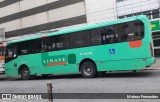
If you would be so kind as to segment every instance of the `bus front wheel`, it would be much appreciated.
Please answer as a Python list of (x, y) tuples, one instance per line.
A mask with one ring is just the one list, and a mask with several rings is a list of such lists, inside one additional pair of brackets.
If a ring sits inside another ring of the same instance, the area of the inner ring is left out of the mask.
[(81, 73), (84, 78), (91, 78), (95, 77), (97, 73), (96, 66), (91, 62), (87, 62), (89, 61), (85, 62), (82, 64), (80, 70), (81, 68)]
[(30, 78), (30, 72), (28, 68), (26, 67), (25, 67), (21, 70), (21, 74), (20, 72), (21, 76), (21, 78), (24, 80), (29, 80)]

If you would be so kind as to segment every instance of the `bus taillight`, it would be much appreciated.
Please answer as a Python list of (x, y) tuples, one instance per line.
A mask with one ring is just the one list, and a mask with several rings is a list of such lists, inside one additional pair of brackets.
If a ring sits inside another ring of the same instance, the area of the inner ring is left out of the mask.
[(152, 56), (154, 56), (153, 51), (153, 47), (151, 41), (150, 44), (150, 51)]

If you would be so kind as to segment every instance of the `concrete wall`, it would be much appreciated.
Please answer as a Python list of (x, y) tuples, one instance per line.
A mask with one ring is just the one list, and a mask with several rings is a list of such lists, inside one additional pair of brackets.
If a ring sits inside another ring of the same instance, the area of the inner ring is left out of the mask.
[(146, 11), (150, 10), (157, 9), (160, 7), (160, 3), (159, 5), (160, 1), (158, 0), (124, 0), (126, 1), (118, 2), (117, 5), (118, 16), (121, 16), (135, 13), (140, 12)]
[(109, 21), (114, 19), (118, 19), (117, 18), (115, 6), (115, 4), (114, 0), (85, 0), (86, 7), (87, 19), (88, 23), (94, 23), (98, 22)]
[[(21, 12), (22, 11), (27, 10), (33, 8), (43, 5), (47, 4), (48, 2), (48, 0), (22, 0), (20, 3)], [(52, 0), (53, 3), (55, 0)]]
[(0, 8), (0, 17), (4, 17), (15, 13), (20, 12), (20, 7), (19, 3), (16, 3), (12, 4), (6, 7)]
[[(17, 30), (28, 28), (45, 24), (53, 22), (62, 21), (60, 20), (70, 19), (72, 18), (81, 16), (86, 14), (86, 12), (84, 0), (73, 0), (67, 1), (69, 0), (63, 0), (64, 2), (61, 1), (63, 3), (57, 3), (60, 2), (59, 0), (23, 0), (6, 6), (1, 8), (0, 11), (0, 28), (5, 28), (5, 31), (8, 32), (16, 31), (19, 32)], [(53, 7), (47, 7), (48, 4), (53, 4)], [(47, 9), (46, 8), (50, 10), (44, 11), (42, 10)], [(41, 9), (43, 12), (40, 12)], [(86, 23), (85, 21), (84, 19), (84, 23)], [(2, 1), (0, 1), (0, 2), (4, 2)], [(58, 4), (59, 6), (59, 7), (57, 6)], [(73, 5), (72, 3), (73, 1)], [(33, 15), (32, 13), (33, 11)], [(77, 3), (74, 3), (75, 2)], [(74, 22), (73, 23), (74, 25)]]

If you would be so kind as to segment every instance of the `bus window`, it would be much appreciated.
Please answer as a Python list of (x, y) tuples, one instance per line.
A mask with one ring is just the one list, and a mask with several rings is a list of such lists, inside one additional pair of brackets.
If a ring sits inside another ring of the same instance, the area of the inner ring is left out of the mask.
[(71, 43), (72, 41), (71, 46), (71, 48), (77, 48), (86, 47), (90, 45), (90, 39), (89, 41), (90, 38), (89, 37), (90, 31), (85, 30), (87, 31), (82, 31), (74, 33), (72, 33), (70, 39), (71, 37)]
[(131, 41), (138, 40), (142, 39), (144, 36), (144, 24), (140, 21), (134, 21), (136, 22), (123, 23), (118, 25), (118, 31), (117, 31), (120, 37), (121, 42)]
[(51, 37), (51, 39), (52, 45), (51, 43), (52, 49), (53, 51), (58, 50), (60, 50), (69, 49), (70, 47), (69, 41), (70, 37), (69, 36), (71, 35), (59, 35), (57, 36)]
[(56, 36), (52, 36), (54, 37), (51, 37), (51, 50), (53, 51), (57, 50), (56, 46), (56, 42), (57, 42)]
[(51, 47), (50, 38), (43, 38), (41, 41), (41, 52), (46, 52), (51, 51)]
[(102, 43), (103, 44), (108, 44), (117, 43), (118, 41), (118, 35), (116, 33), (116, 27), (114, 26), (107, 26), (109, 27), (104, 27), (101, 29)]
[(30, 45), (29, 41), (24, 41), (26, 42), (21, 42), (23, 43), (19, 44), (20, 52), (19, 51), (20, 55), (30, 54), (28, 53), (30, 53), (29, 50)]
[[(135, 29), (132, 29), (133, 32), (134, 30), (135, 39), (133, 40), (139, 40), (143, 38), (144, 36), (144, 26), (143, 22), (138, 21), (134, 23), (134, 27)], [(136, 31), (135, 30), (136, 28)]]
[(19, 53), (21, 55), (31, 54), (40, 53), (41, 51), (41, 39), (33, 39), (35, 40), (31, 40), (23, 42), (18, 44), (19, 48), (18, 54)]
[(60, 35), (55, 38), (57, 38), (56, 47), (56, 48), (60, 50), (69, 49), (69, 35)]
[(30, 41), (30, 45), (29, 49), (31, 54), (38, 53), (42, 52), (41, 51), (41, 39), (35, 39)]
[(94, 29), (92, 30), (91, 31), (91, 45), (93, 46), (97, 45), (101, 45), (102, 41), (101, 32), (99, 29)]

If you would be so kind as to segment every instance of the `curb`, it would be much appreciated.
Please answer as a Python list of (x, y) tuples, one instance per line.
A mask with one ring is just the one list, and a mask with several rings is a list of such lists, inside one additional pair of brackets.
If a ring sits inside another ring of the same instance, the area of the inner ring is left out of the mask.
[(144, 70), (160, 70), (160, 68), (147, 68)]

